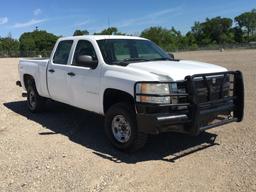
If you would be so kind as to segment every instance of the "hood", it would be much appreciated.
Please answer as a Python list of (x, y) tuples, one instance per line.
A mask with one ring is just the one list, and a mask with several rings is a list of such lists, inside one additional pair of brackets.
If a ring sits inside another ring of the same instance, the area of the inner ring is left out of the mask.
[(167, 81), (169, 78), (174, 81), (183, 80), (186, 76), (191, 75), (207, 73), (223, 72), (228, 70), (227, 69), (223, 67), (211, 64), (200, 62), (191, 61), (185, 60), (181, 60), (179, 61), (155, 61), (149, 62), (133, 63), (128, 65), (127, 67), (129, 68), (142, 70), (161, 76), (165, 76)]

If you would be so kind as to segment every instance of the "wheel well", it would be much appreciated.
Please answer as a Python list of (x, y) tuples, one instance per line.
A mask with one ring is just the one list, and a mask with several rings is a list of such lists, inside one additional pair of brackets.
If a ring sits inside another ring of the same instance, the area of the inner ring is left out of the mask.
[(32, 76), (28, 74), (24, 74), (23, 78), (25, 87), (27, 90), (28, 84), (28, 80), (30, 80), (34, 81), (34, 80), (33, 76)]
[(123, 102), (128, 103), (132, 105), (134, 105), (134, 99), (129, 93), (122, 91), (114, 89), (107, 89), (106, 91), (105, 89), (103, 102), (104, 108), (104, 113), (106, 113), (111, 106), (117, 103)]

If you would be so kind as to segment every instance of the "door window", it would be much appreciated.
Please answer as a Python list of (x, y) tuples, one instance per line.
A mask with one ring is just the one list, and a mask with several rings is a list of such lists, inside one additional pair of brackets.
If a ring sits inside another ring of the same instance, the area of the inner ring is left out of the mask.
[(97, 62), (97, 58), (96, 53), (92, 44), (91, 43), (91, 42), (85, 40), (82, 40), (78, 41), (75, 51), (73, 60), (72, 65), (76, 66), (80, 66), (78, 60), (79, 56), (84, 55), (91, 56), (93, 60), (93, 61)]
[(59, 43), (54, 55), (53, 59), (53, 63), (56, 64), (61, 64), (65, 65), (67, 64), (70, 52), (73, 42), (72, 40), (64, 40), (66, 41), (62, 41)]

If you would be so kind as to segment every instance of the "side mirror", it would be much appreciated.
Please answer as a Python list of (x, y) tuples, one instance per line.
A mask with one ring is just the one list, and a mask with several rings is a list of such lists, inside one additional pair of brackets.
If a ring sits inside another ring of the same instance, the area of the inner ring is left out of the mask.
[(95, 69), (97, 67), (98, 61), (94, 61), (92, 57), (88, 55), (82, 55), (78, 57), (78, 61), (77, 62), (79, 63), (77, 63), (79, 66), (88, 67), (92, 69)]
[(168, 54), (167, 52), (168, 56), (172, 59), (175, 59), (174, 54), (168, 52)]

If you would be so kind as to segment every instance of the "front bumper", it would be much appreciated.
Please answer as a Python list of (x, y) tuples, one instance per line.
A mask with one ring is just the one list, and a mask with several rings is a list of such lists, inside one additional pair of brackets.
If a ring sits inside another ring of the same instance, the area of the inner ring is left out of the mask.
[[(216, 127), (233, 122), (239, 122), (243, 120), (244, 100), (244, 89), (242, 73), (238, 71), (234, 72), (229, 72), (206, 74), (202, 74), (186, 77), (183, 83), (186, 85), (187, 99), (188, 103), (183, 103), (162, 105), (139, 103), (135, 101), (137, 113), (137, 124), (139, 131), (150, 134), (157, 134), (161, 132), (179, 132), (196, 135), (205, 130)], [(223, 83), (218, 86), (219, 90), (218, 94), (218, 98), (212, 98), (214, 88), (217, 89), (214, 85), (211, 85), (209, 79), (216, 76), (220, 76), (224, 78)], [(207, 95), (207, 100), (202, 102), (199, 99), (197, 84), (198, 79), (201, 79), (207, 88), (206, 97)], [(228, 76), (233, 76), (232, 80), (229, 79), (231, 95), (225, 96), (222, 94), (224, 81)], [(175, 97), (184, 96), (184, 94), (175, 93), (170, 95)], [(135, 88), (135, 97), (141, 94), (136, 93), (136, 89)]]

